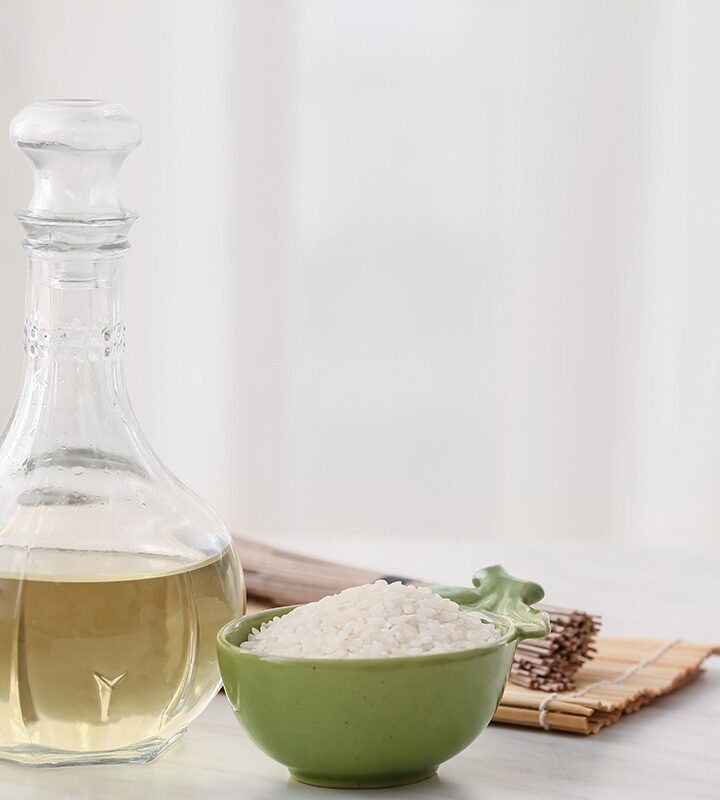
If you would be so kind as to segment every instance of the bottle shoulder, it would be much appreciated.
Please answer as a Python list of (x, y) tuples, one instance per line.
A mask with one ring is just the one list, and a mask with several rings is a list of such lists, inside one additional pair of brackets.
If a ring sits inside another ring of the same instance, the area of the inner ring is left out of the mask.
[(212, 557), (229, 546), (230, 538), (227, 528), (207, 501), (177, 478), (157, 460), (138, 462), (119, 454), (98, 453), (86, 448), (42, 454), (15, 465), (16, 469), (8, 471), (9, 462), (0, 463), (0, 547), (23, 547), (144, 553), (181, 558), (191, 563)]

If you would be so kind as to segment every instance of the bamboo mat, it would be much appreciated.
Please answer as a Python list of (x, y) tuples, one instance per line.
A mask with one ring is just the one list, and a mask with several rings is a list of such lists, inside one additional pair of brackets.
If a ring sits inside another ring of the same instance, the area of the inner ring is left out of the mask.
[[(712, 654), (720, 655), (720, 646), (680, 641), (672, 644), (654, 659), (653, 655), (664, 649), (665, 643), (661, 640), (621, 638), (600, 635), (596, 641), (597, 651), (592, 661), (585, 664), (576, 675), (577, 688), (574, 692), (551, 694), (509, 683), (492, 721), (549, 730), (588, 734), (592, 734), (620, 719), (623, 715), (634, 712), (654, 699), (670, 692), (692, 681), (700, 674), (703, 661)], [(593, 688), (588, 688), (600, 681), (604, 684)], [(647, 666), (636, 667), (651, 659)]]

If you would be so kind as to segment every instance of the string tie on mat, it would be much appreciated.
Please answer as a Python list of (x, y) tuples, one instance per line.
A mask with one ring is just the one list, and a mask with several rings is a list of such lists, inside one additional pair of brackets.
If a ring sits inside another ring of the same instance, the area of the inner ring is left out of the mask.
[(623, 682), (640, 670), (656, 661), (681, 639), (675, 639), (666, 643), (657, 651), (631, 667), (618, 677), (610, 680), (602, 680), (592, 683), (577, 691), (569, 693), (556, 692), (547, 695), (541, 702), (539, 706), (539, 725), (546, 730), (550, 730), (550, 726), (547, 720), (549, 710), (548, 706), (555, 698), (569, 699), (578, 698), (595, 689), (604, 686), (616, 685)]

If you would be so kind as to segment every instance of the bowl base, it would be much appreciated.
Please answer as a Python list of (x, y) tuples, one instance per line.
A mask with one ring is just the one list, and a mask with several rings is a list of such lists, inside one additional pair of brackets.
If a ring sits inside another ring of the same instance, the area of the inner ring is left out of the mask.
[(410, 773), (356, 777), (348, 777), (310, 773), (301, 771), (289, 770), (291, 775), (296, 781), (310, 785), (328, 788), (363, 789), (394, 787), (415, 783), (428, 779), (436, 774), (437, 766), (426, 770)]

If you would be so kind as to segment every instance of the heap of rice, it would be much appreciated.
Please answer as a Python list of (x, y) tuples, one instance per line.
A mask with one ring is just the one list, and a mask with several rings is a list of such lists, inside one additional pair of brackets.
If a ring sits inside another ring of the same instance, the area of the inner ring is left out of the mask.
[(239, 648), (251, 653), (304, 658), (374, 658), (442, 653), (465, 650), (485, 645), (498, 639), (501, 634), (491, 625), (484, 622), (480, 614), (462, 609), (455, 602), (432, 593), (428, 588), (378, 580), (374, 583), (351, 588), (297, 608), (283, 616), (262, 624), (260, 629), (254, 628), (247, 640)]

